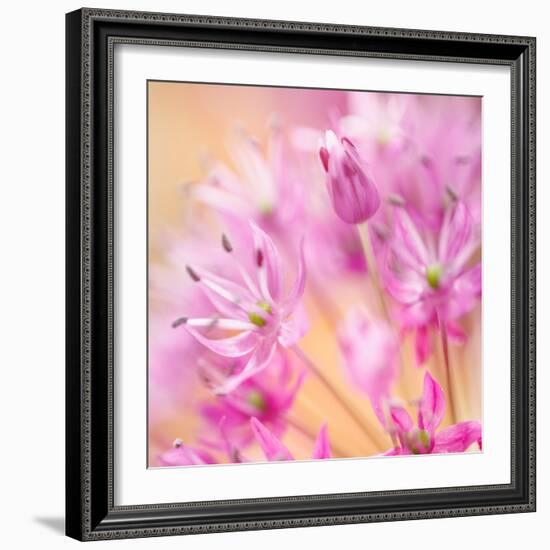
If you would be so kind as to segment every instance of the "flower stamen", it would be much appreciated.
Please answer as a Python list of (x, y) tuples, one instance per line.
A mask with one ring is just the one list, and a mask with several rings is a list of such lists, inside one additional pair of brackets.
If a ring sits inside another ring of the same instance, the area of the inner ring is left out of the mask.
[(253, 312), (249, 312), (248, 315), (248, 319), (249, 319), (251, 323), (260, 328), (264, 327), (267, 323), (267, 322), (259, 313)]
[(228, 238), (225, 234), (222, 234), (222, 246), (223, 248), (226, 252), (231, 253), (233, 250), (233, 248)]
[(443, 273), (443, 268), (440, 263), (435, 263), (430, 265), (426, 269), (426, 279), (429, 285), (432, 289), (436, 290), (440, 287), (441, 280)]
[(247, 397), (247, 402), (252, 406), (259, 411), (265, 411), (267, 404), (262, 394), (257, 390), (252, 390)]
[(186, 270), (191, 279), (195, 282), (199, 282), (201, 280), (199, 276), (190, 266), (186, 266)]

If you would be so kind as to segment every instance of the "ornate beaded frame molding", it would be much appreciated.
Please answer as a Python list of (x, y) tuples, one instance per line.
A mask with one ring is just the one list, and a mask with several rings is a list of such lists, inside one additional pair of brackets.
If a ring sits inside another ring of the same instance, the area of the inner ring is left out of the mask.
[[(535, 38), (525, 37), (458, 33), (185, 15), (82, 9), (67, 15), (67, 447), (66, 534), (80, 540), (92, 540), (341, 524), (535, 511), (535, 459)], [(511, 484), (499, 485), (237, 500), (227, 501), (115, 506), (113, 494), (113, 344), (113, 108), (114, 46), (121, 43), (157, 46), (170, 46), (367, 57), (506, 65), (510, 66), (512, 103), (511, 117), (512, 159), (511, 171), (512, 225), (511, 428)]]

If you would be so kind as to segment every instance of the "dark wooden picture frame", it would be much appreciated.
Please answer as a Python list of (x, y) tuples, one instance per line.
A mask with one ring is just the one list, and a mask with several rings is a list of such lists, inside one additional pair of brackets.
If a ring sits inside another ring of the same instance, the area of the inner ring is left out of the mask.
[[(263, 529), (535, 511), (535, 50), (535, 38), (273, 21), (222, 18), (199, 16), (83, 9), (67, 14), (66, 57), (67, 70), (66, 189), (67, 223), (66, 260), (66, 533), (80, 540), (91, 540), (256, 529)], [(298, 53), (506, 65), (511, 69), (511, 257), (512, 261), (511, 314), (511, 483), (500, 485), (270, 498), (194, 503), (153, 504), (118, 507), (113, 504), (113, 368), (113, 254), (113, 145), (113, 49), (115, 42)]]

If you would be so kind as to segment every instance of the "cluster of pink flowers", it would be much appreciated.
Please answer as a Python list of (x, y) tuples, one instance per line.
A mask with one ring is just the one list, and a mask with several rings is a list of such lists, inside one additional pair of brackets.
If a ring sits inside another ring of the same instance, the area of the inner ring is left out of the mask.
[[(179, 417), (193, 416), (194, 436), (161, 442), (166, 448), (154, 456), (151, 465), (162, 466), (328, 458), (335, 455), (331, 441), (340, 437), (329, 416), (307, 431), (293, 415), (293, 407), (307, 377), (317, 377), (354, 423), (361, 424), (361, 417), (331, 380), (322, 364), (314, 364), (300, 344), (315, 319), (308, 319), (308, 300), (315, 301), (319, 309), (332, 311), (343, 376), (364, 396), (363, 406), (374, 411), (379, 422), (364, 427), (365, 436), (388, 444), (374, 452), (378, 456), (458, 452), (481, 446), (481, 422), (457, 417), (450, 348), (466, 343), (469, 335), (462, 320), (478, 308), (481, 297), (481, 160), (480, 101), (476, 98), (424, 96), (380, 93), (344, 92), (348, 112), (328, 116), (324, 128), (273, 125), (265, 147), (242, 131), (232, 140), (232, 167), (211, 160), (204, 180), (189, 184), (185, 199), (200, 210), (181, 238), (176, 238), (166, 251), (165, 267), (152, 271), (152, 294), (167, 305), (155, 319), (150, 332), (150, 426), (173, 413), (177, 403), (186, 402)], [(347, 281), (360, 282), (365, 290), (363, 302), (342, 312), (332, 288)], [(421, 397), (405, 400), (395, 388), (405, 369), (424, 369)], [(297, 427), (310, 436), (310, 457), (298, 457), (283, 441), (288, 429)], [(406, 339), (413, 341), (414, 365), (403, 360), (402, 346)], [(438, 362), (438, 379), (428, 366)], [(434, 359), (436, 347), (443, 352)]]

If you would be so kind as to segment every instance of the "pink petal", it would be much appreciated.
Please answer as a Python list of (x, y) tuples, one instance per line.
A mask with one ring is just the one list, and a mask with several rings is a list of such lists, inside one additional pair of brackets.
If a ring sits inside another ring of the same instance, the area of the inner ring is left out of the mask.
[(191, 448), (182, 444), (172, 448), (157, 456), (158, 463), (162, 466), (181, 466), (207, 464), (212, 464), (216, 462), (209, 454), (201, 450)]
[(346, 316), (345, 320), (338, 328), (337, 334), (339, 346), (343, 357), (347, 373), (355, 386), (366, 393), (378, 415), (380, 410), (380, 399), (389, 397), (391, 386), (396, 378), (398, 365), (397, 360), (399, 348), (397, 338), (391, 327), (381, 320), (371, 320), (366, 312), (360, 308), (353, 308)]
[(199, 278), (198, 282), (208, 298), (217, 309), (222, 313), (227, 314), (225, 310), (236, 312), (236, 315), (243, 315), (243, 309), (249, 308), (253, 306), (260, 296), (252, 293), (249, 288), (217, 275), (206, 270), (206, 269), (193, 267), (192, 270)]
[(446, 322), (446, 327), (449, 338), (449, 340), (456, 344), (464, 344), (467, 340), (467, 336), (463, 329), (456, 323), (449, 321)]
[(241, 372), (235, 375), (228, 377), (222, 385), (215, 390), (218, 395), (225, 395), (236, 389), (241, 383), (262, 371), (270, 362), (276, 350), (277, 346), (273, 341), (266, 339), (258, 346)]
[(327, 164), (326, 185), (330, 200), (335, 212), (342, 221), (349, 224), (356, 224), (364, 222), (375, 214), (380, 204), (379, 194), (367, 167), (361, 161), (353, 144), (345, 137), (340, 142), (332, 130), (328, 130), (325, 134), (325, 148), (328, 154), (323, 153), (323, 148), (320, 153), (322, 162)]
[(312, 153), (318, 151), (319, 147), (319, 143), (323, 137), (323, 133), (316, 129), (302, 126), (294, 126), (289, 129), (289, 141), (293, 148), (300, 152)]
[(256, 203), (262, 205), (273, 206), (275, 202), (276, 192), (271, 171), (264, 155), (257, 141), (251, 136), (241, 131), (236, 140), (231, 140), (230, 147), (232, 158), (237, 165), (239, 173), (243, 175), (250, 188), (254, 193), (254, 199)]
[(235, 336), (219, 339), (211, 339), (204, 336), (186, 323), (182, 325), (192, 336), (209, 349), (220, 355), (227, 357), (239, 357), (248, 354), (257, 347), (259, 340), (258, 334), (252, 331), (245, 331)]
[(328, 150), (324, 147), (320, 147), (319, 151), (319, 155), (325, 172), (328, 172), (329, 154)]
[(463, 452), (467, 450), (473, 443), (477, 443), (481, 450), (481, 424), (477, 421), (465, 421), (453, 425), (437, 433), (435, 437), (435, 444), (432, 453), (446, 453)]
[(432, 303), (427, 300), (419, 299), (417, 302), (403, 307), (399, 310), (398, 315), (401, 324), (405, 327), (411, 328), (426, 325), (433, 321), (435, 311)]
[(283, 316), (288, 316), (297, 307), (298, 303), (302, 297), (305, 290), (306, 278), (306, 266), (304, 254), (304, 239), (302, 238), (300, 242), (299, 249), (298, 272), (293, 286), (285, 300), (282, 310)]
[[(215, 317), (214, 318), (209, 317), (205, 318), (194, 318), (186, 320), (186, 324), (190, 327), (202, 327), (208, 329), (213, 329), (213, 328), (232, 331), (248, 331), (255, 330), (257, 327), (249, 321), (231, 318), (230, 319)], [(176, 327), (184, 322), (177, 319), (174, 323)]]
[[(256, 260), (260, 274), (260, 278), (265, 273), (265, 281), (262, 290), (266, 297), (272, 301), (276, 302), (280, 299), (282, 287), (282, 270), (280, 257), (274, 243), (270, 237), (251, 220), (250, 225), (252, 229), (257, 257)], [(262, 277), (259, 281), (262, 282)]]
[(195, 198), (199, 201), (221, 212), (227, 212), (233, 215), (249, 216), (252, 210), (250, 205), (246, 200), (235, 193), (227, 191), (221, 188), (212, 185), (208, 183), (204, 183), (193, 187), (191, 191), (191, 196)]
[(425, 288), (425, 277), (415, 270), (410, 268), (405, 265), (400, 265), (396, 268), (392, 264), (401, 260), (399, 253), (392, 248), (386, 247), (383, 258), (381, 271), (385, 287), (389, 293), (394, 299), (403, 304), (411, 304), (416, 302), (421, 298)]
[(456, 319), (469, 312), (476, 306), (481, 296), (481, 264), (478, 264), (473, 267), (455, 279), (450, 297), (443, 307), (444, 319)]
[(426, 372), (424, 379), (424, 386), (418, 413), (418, 424), (420, 429), (426, 430), (431, 433), (435, 431), (443, 419), (445, 412), (445, 399), (442, 389), (429, 372)]
[(470, 269), (461, 274), (456, 280), (453, 289), (456, 293), (465, 293), (475, 295), (478, 299), (481, 295), (482, 287), (482, 272), (481, 263), (478, 263)]
[(248, 460), (244, 458), (240, 450), (231, 440), (227, 431), (227, 417), (223, 416), (219, 423), (219, 427), (220, 435), (225, 447), (226, 452), (229, 458), (232, 463), (238, 463), (247, 462)]
[(300, 304), (298, 304), (291, 316), (281, 323), (279, 332), (278, 341), (283, 347), (287, 348), (298, 342), (307, 332), (309, 328), (309, 322), (305, 308)]
[(276, 436), (257, 419), (253, 417), (250, 422), (253, 433), (265, 456), (268, 461), (276, 461), (293, 460), (293, 457), (289, 451)]
[(385, 452), (384, 452), (382, 456), (398, 456), (402, 455), (411, 454), (406, 450), (405, 450), (400, 447), (394, 447)]
[(471, 237), (472, 227), (472, 218), (467, 208), (463, 202), (459, 201), (454, 208), (447, 211), (445, 217), (441, 230), (439, 241), (438, 259), (444, 264), (453, 260), (456, 255), (465, 247)]
[(413, 426), (413, 422), (409, 414), (406, 409), (401, 406), (397, 405), (390, 405), (390, 417), (392, 421), (396, 426), (400, 432), (407, 432), (411, 430)]
[(326, 423), (321, 426), (315, 444), (312, 456), (313, 459), (326, 459), (331, 458), (331, 452), (330, 443), (328, 437), (327, 425)]
[(233, 195), (237, 195), (241, 194), (243, 189), (242, 182), (234, 172), (221, 162), (214, 162), (214, 163), (208, 174), (207, 180), (209, 184), (217, 188), (221, 188), (227, 191)]
[(415, 336), (415, 351), (416, 367), (422, 367), (432, 352), (432, 338), (427, 325), (422, 325), (417, 328)]
[(429, 264), (431, 259), (424, 241), (417, 228), (407, 213), (405, 209), (401, 207), (394, 208), (394, 238), (395, 244), (391, 244), (396, 253), (405, 264), (421, 273), (425, 266)]

